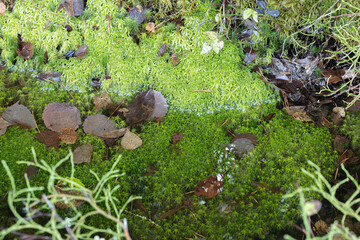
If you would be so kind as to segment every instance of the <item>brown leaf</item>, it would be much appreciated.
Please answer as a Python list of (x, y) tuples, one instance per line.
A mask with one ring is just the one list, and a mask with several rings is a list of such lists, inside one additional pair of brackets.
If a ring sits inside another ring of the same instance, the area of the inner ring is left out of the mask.
[[(25, 174), (26, 174), (29, 180), (30, 180), (36, 176), (38, 169), (37, 167), (32, 165), (28, 165), (28, 168), (25, 170), (24, 175), (24, 182), (26, 182), (25, 179)], [(34, 162), (34, 160), (31, 161)]]
[[(74, 190), (65, 190), (62, 188), (67, 188), (67, 186), (60, 180), (55, 186), (55, 190), (56, 190), (58, 194), (64, 194), (76, 196), (81, 196), (83, 195), (82, 192)], [(75, 200), (74, 199), (70, 200), (67, 204), (65, 201), (59, 201), (55, 203), (55, 206), (60, 209), (67, 209), (71, 208), (71, 206), (70, 201), (76, 207), (80, 206), (81, 205), (86, 201), (82, 200)]]
[(44, 53), (44, 61), (43, 59), (44, 64), (47, 64), (49, 61), (48, 54), (46, 50)]
[(93, 150), (93, 148), (91, 144), (89, 142), (88, 144), (80, 146), (75, 149), (73, 153), (73, 158), (74, 164), (86, 163), (90, 163)]
[(172, 137), (172, 138), (171, 142), (174, 144), (178, 142), (183, 138), (183, 134), (179, 132), (178, 132), (176, 133), (175, 133), (171, 135)]
[(58, 11), (59, 10), (63, 7), (66, 12), (66, 13), (72, 16), (79, 16), (83, 14), (84, 6), (84, 0), (62, 0), (59, 5)]
[(249, 133), (239, 133), (241, 134), (237, 134), (231, 141), (231, 143), (233, 143), (237, 140), (243, 138), (249, 139), (253, 144), (254, 145), (256, 146), (257, 144), (257, 139), (256, 135)]
[(152, 22), (148, 22), (146, 25), (146, 30), (150, 32), (153, 32), (154, 34), (155, 30), (155, 24)]
[(198, 197), (202, 195), (206, 198), (210, 198), (214, 197), (221, 191), (223, 184), (223, 177), (221, 174), (217, 174), (212, 176), (207, 177), (200, 182), (199, 182), (194, 191), (196, 196)]
[(67, 144), (75, 144), (79, 136), (79, 134), (72, 128), (64, 128), (59, 131), (59, 137), (61, 141)]
[(331, 114), (331, 118), (333, 122), (335, 125), (340, 126), (343, 122), (345, 115), (345, 109), (342, 107), (334, 107)]
[(128, 111), (125, 115), (126, 119), (126, 123), (131, 126), (133, 125), (149, 119), (154, 110), (155, 104), (155, 100), (154, 91), (151, 89), (144, 92), (140, 93), (139, 92), (135, 98), (131, 100), (127, 107)]
[(95, 112), (97, 112), (101, 110), (102, 108), (106, 108), (110, 104), (112, 103), (110, 98), (107, 93), (102, 93), (102, 94), (98, 96), (94, 96)]
[(84, 129), (84, 132), (88, 134), (92, 134), (96, 136), (100, 137), (106, 134), (115, 130), (117, 130), (115, 122), (104, 115), (97, 114), (95, 115), (91, 115), (86, 118), (83, 125)]
[(6, 5), (2, 2), (0, 2), (0, 15), (1, 15), (5, 14), (6, 10)]
[(343, 80), (343, 76), (345, 75), (345, 70), (343, 69), (323, 69), (322, 73), (325, 78), (328, 79), (329, 83), (337, 83)]
[(167, 47), (166, 43), (164, 44), (160, 47), (158, 51), (157, 56), (161, 57), (164, 56), (165, 52), (167, 51)]
[(98, 30), (100, 28), (96, 25), (95, 25), (91, 27), (95, 30)]
[(106, 15), (106, 20), (110, 21), (111, 20), (112, 20), (111, 16), (107, 14)]
[(136, 199), (132, 201), (132, 205), (133, 209), (135, 209), (140, 210), (143, 216), (148, 217), (148, 213), (145, 206), (143, 204), (141, 199)]
[(6, 108), (2, 116), (3, 119), (12, 124), (17, 124), (22, 126), (26, 128), (36, 128), (36, 124), (33, 116), (29, 109), (23, 105), (15, 103), (9, 107)]
[(348, 143), (348, 141), (346, 137), (344, 136), (336, 135), (333, 142), (333, 146), (336, 151), (341, 154), (345, 151), (346, 147), (345, 145), (349, 144)]
[(314, 122), (305, 110), (305, 106), (291, 106), (287, 108), (285, 108), (287, 114), (293, 117), (293, 118), (302, 122)]
[(39, 74), (36, 78), (39, 80), (44, 81), (48, 81), (61, 82), (61, 76), (62, 74), (58, 72), (50, 70), (51, 71), (47, 71)]
[(180, 61), (176, 56), (173, 60), (173, 65), (172, 63), (173, 67), (174, 67), (180, 63)]
[(123, 129), (118, 129), (108, 132), (107, 132), (100, 136), (98, 137), (105, 138), (118, 138), (124, 136), (127, 130), (127, 128), (121, 128)]
[(8, 127), (12, 125), (12, 124), (5, 120), (1, 117), (0, 118), (0, 136), (4, 134), (6, 132), (7, 128)]
[(81, 45), (75, 53), (74, 56), (79, 59), (84, 59), (86, 55), (87, 51), (87, 45), (82, 45), (82, 47)]
[(67, 32), (71, 32), (73, 29), (70, 25), (66, 25), (64, 26), (67, 31)]
[(32, 58), (34, 52), (33, 51), (33, 44), (32, 44), (28, 42), (24, 42), (20, 34), (18, 34), (18, 46), (16, 50), (17, 54), (22, 58), (25, 60), (30, 60), (28, 59)]
[(121, 147), (128, 150), (133, 150), (141, 146), (142, 145), (142, 141), (140, 137), (139, 137), (135, 134), (128, 130), (125, 134), (121, 141)]
[(58, 145), (60, 140), (59, 135), (57, 132), (51, 131), (40, 131), (40, 132), (36, 134), (36, 136), (37, 140), (49, 147), (53, 147), (56, 149), (58, 149)]
[(75, 130), (81, 125), (81, 121), (80, 112), (76, 107), (68, 103), (53, 102), (53, 103), (48, 104), (45, 108), (43, 112), (43, 119), (46, 127), (51, 130), (58, 132), (62, 129), (65, 128), (72, 128)]
[(150, 173), (154, 173), (158, 171), (159, 169), (159, 168), (152, 166), (148, 166), (146, 169), (147, 172)]

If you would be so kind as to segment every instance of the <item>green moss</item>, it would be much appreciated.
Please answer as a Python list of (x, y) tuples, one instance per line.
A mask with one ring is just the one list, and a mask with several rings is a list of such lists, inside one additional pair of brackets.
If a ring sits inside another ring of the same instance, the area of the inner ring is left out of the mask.
[(355, 114), (347, 114), (345, 118), (344, 122), (340, 129), (340, 131), (344, 134), (350, 139), (351, 143), (351, 147), (354, 149), (358, 149), (360, 146), (360, 113), (358, 112), (353, 113)]

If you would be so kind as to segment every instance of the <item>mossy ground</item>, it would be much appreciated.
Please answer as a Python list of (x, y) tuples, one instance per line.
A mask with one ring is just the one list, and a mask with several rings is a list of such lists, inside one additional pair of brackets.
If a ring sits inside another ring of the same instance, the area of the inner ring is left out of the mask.
[[(122, 15), (117, 14), (118, 10), (115, 1), (87, 1), (88, 10), (84, 15), (76, 19), (63, 15), (54, 14), (57, 8), (57, 0), (43, 1), (23, 1), (15, 7), (13, 12), (1, 17), (0, 24), (4, 39), (0, 39), (1, 56), (9, 68), (26, 74), (2, 72), (0, 84), (0, 102), (2, 111), (7, 105), (17, 101), (27, 106), (34, 114), (40, 129), (45, 129), (41, 119), (42, 111), (47, 104), (54, 101), (71, 102), (80, 109), (83, 120), (87, 115), (95, 113), (91, 98), (96, 94), (88, 84), (91, 78), (108, 75), (112, 79), (104, 79), (100, 92), (107, 90), (114, 102), (121, 102), (125, 97), (132, 98), (137, 92), (151, 87), (163, 93), (169, 104), (170, 108), (164, 122), (158, 123), (152, 121), (142, 126), (140, 136), (145, 144), (134, 151), (123, 150), (118, 145), (108, 150), (100, 139), (86, 135), (79, 129), (80, 137), (74, 146), (61, 144), (58, 151), (44, 146), (35, 139), (36, 131), (11, 127), (0, 139), (0, 155), (8, 164), (14, 175), (19, 187), (24, 186), (22, 175), (26, 167), (17, 165), (17, 160), (31, 160), (30, 147), (34, 147), (39, 159), (44, 159), (49, 165), (54, 164), (79, 145), (89, 143), (93, 145), (94, 151), (91, 163), (76, 165), (75, 177), (88, 187), (95, 185), (97, 179), (90, 177), (89, 169), (101, 176), (121, 154), (119, 168), (127, 174), (115, 183), (122, 187), (114, 194), (119, 200), (119, 208), (132, 195), (142, 196), (144, 205), (157, 225), (143, 218), (127, 213), (123, 214), (129, 221), (129, 228), (134, 239), (176, 239), (192, 237), (195, 232), (212, 239), (241, 239), (251, 237), (264, 237), (287, 225), (286, 221), (299, 214), (296, 200), (283, 200), (281, 195), (293, 190), (298, 180), (305, 185), (310, 183), (300, 172), (301, 167), (308, 168), (306, 160), (311, 160), (322, 167), (326, 175), (331, 174), (336, 154), (332, 151), (330, 134), (327, 129), (302, 124), (274, 109), (274, 104), (278, 99), (278, 94), (269, 88), (251, 70), (238, 65), (244, 55), (236, 42), (225, 42), (225, 47), (218, 55), (213, 52), (206, 56), (200, 55), (201, 46), (207, 39), (203, 33), (211, 26), (204, 23), (197, 34), (198, 25), (202, 20), (210, 3), (204, 2), (198, 5), (199, 12), (185, 16), (185, 26), (174, 28), (161, 27), (155, 34), (141, 34), (140, 48), (132, 41)], [(236, 133), (252, 132), (257, 136), (259, 143), (255, 151), (240, 160), (227, 159), (224, 147), (231, 139), (226, 132), (227, 128)], [(232, 167), (225, 177), (223, 190), (219, 195), (203, 203), (193, 195), (184, 193), (192, 191), (200, 181), (206, 177), (223, 172)], [(61, 86), (35, 80), (28, 76), (47, 70), (54, 70), (63, 73), (63, 83), (73, 92), (74, 100)], [(26, 62), (16, 55), (16, 37), (20, 32), (25, 40), (35, 45), (34, 58)], [(189, 51), (180, 58), (180, 64), (175, 67), (164, 57), (156, 57), (157, 50), (164, 42), (179, 52)], [(78, 47), (83, 42), (90, 48), (85, 59), (57, 59), (67, 51)], [(173, 208), (180, 207), (187, 197), (195, 203), (192, 210), (186, 208), (160, 221), (159, 216)], [(0, 168), (1, 197), (10, 189), (4, 169)], [(260, 103), (263, 115), (276, 111), (276, 117), (267, 124), (260, 125)], [(177, 149), (170, 146), (171, 135), (180, 131), (185, 137), (176, 144)], [(37, 185), (45, 184), (47, 176), (40, 171), (31, 183)], [(156, 166), (159, 170), (152, 176), (144, 176), (147, 166)], [(67, 163), (57, 171), (65, 177), (71, 173)], [(96, 217), (89, 221), (100, 227), (107, 227), (108, 222), (99, 222)], [(49, 64), (43, 64), (43, 55), (46, 50), (49, 56)], [(64, 27), (65, 23), (71, 25), (75, 30), (68, 33)], [(229, 206), (230, 212), (224, 213), (219, 210), (224, 206)], [(43, 26), (48, 19), (52, 22), (48, 29)], [(115, 119), (120, 128), (124, 126), (120, 119)], [(106, 18), (106, 14), (115, 17), (109, 22)], [(82, 205), (83, 212), (89, 211), (88, 206)], [(194, 90), (210, 90), (210, 92), (191, 92)], [(93, 30), (94, 25), (99, 26), (99, 30)], [(136, 215), (142, 215), (140, 211), (135, 210)], [(72, 215), (65, 211), (61, 215)], [(4, 198), (1, 204), (7, 205)], [(104, 156), (111, 156), (107, 161)]]

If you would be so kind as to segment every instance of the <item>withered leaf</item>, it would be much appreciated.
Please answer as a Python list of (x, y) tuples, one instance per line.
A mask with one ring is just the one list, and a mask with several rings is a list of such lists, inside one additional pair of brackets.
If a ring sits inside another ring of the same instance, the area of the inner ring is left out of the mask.
[(107, 132), (100, 136), (98, 137), (105, 138), (118, 138), (124, 136), (127, 130), (126, 128), (121, 128), (123, 129), (118, 129), (108, 132)]
[(128, 130), (125, 134), (121, 141), (121, 147), (128, 150), (133, 150), (141, 146), (142, 145), (142, 141), (140, 137), (139, 137), (135, 134)]
[(79, 16), (83, 14), (84, 6), (84, 0), (62, 0), (59, 5), (58, 11), (59, 10), (63, 8), (66, 12), (68, 14), (72, 16)]
[(159, 91), (153, 90), (154, 98), (154, 102), (155, 102), (153, 111), (150, 116), (147, 120), (149, 120), (156, 117), (163, 117), (167, 114), (168, 110), (168, 107), (167, 102), (163, 95)]
[(322, 73), (327, 80), (328, 78), (329, 83), (335, 83), (339, 82), (343, 80), (343, 76), (345, 75), (345, 70), (343, 69), (323, 69)]
[(86, 163), (90, 163), (93, 150), (93, 148), (91, 144), (89, 142), (88, 144), (80, 146), (75, 149), (73, 153), (73, 158), (74, 164)]
[(2, 2), (0, 2), (0, 15), (1, 15), (5, 14), (6, 10), (6, 5)]
[(45, 108), (43, 112), (43, 119), (46, 127), (49, 129), (57, 132), (64, 128), (73, 128), (75, 131), (81, 124), (80, 111), (74, 106), (68, 103), (53, 102), (53, 103), (48, 104)]
[(153, 32), (154, 34), (155, 30), (155, 24), (152, 22), (148, 22), (146, 25), (146, 30), (150, 32)]
[(84, 132), (88, 134), (92, 134), (96, 136), (100, 137), (107, 133), (117, 130), (116, 125), (114, 121), (105, 116), (100, 114), (95, 114), (97, 115), (91, 115), (89, 116), (85, 119), (83, 127), (84, 127)]
[(47, 64), (49, 61), (49, 59), (47, 51), (45, 51), (44, 54), (44, 59), (43, 60), (44, 64)]
[(148, 213), (145, 206), (143, 204), (141, 199), (136, 199), (132, 201), (133, 210), (134, 209), (136, 209), (141, 211), (143, 216), (148, 217)]
[(87, 45), (82, 45), (82, 47), (81, 45), (75, 53), (74, 56), (79, 59), (84, 59), (86, 55), (87, 51)]
[(180, 63), (180, 61), (176, 56), (173, 60), (173, 65), (172, 63), (173, 67), (174, 67)]
[(59, 137), (61, 141), (67, 144), (75, 144), (77, 139), (78, 139), (79, 135), (73, 128), (64, 128), (59, 131)]
[(157, 55), (160, 57), (164, 56), (164, 55), (167, 50), (167, 46), (165, 42), (159, 49)]
[[(25, 170), (24, 175), (24, 183), (25, 181), (25, 174), (26, 174), (28, 179), (30, 180), (36, 176), (38, 169), (36, 166), (32, 165), (28, 165), (28, 168)], [(32, 162), (34, 162), (34, 159), (32, 159)]]
[(42, 81), (46, 81), (49, 80), (47, 81), (61, 82), (61, 76), (62, 74), (58, 72), (50, 70), (51, 71), (48, 71), (41, 73), (36, 77), (37, 79)]
[(179, 132), (175, 133), (171, 135), (172, 137), (172, 138), (171, 142), (175, 144), (176, 143), (180, 141), (183, 137), (183, 134)]
[(223, 184), (223, 177), (221, 174), (217, 174), (212, 176), (207, 177), (200, 182), (199, 182), (194, 191), (196, 196), (198, 197), (202, 195), (206, 198), (210, 198), (214, 197), (220, 192), (221, 192)]
[(127, 107), (128, 111), (125, 115), (126, 119), (126, 123), (131, 126), (132, 125), (136, 124), (149, 119), (154, 110), (155, 104), (155, 100), (154, 91), (151, 89), (144, 92), (140, 93), (139, 92), (135, 98), (131, 100)]
[(12, 124), (5, 120), (1, 117), (0, 118), (0, 136), (4, 134), (6, 132), (7, 128), (8, 127), (12, 125)]
[(98, 96), (94, 96), (95, 112), (97, 112), (101, 110), (102, 108), (106, 108), (110, 103), (111, 105), (111, 100), (107, 93), (105, 92)]
[(293, 118), (302, 122), (313, 122), (313, 121), (309, 115), (305, 110), (305, 106), (291, 106), (287, 108), (286, 109), (286, 113), (293, 117)]
[(30, 60), (28, 59), (32, 58), (34, 52), (33, 49), (33, 44), (32, 44), (28, 42), (24, 42), (20, 34), (19, 33), (17, 38), (18, 42), (18, 46), (16, 50), (17, 54), (22, 58), (25, 60)]
[(36, 124), (33, 116), (29, 109), (23, 105), (19, 104), (16, 103), (6, 108), (2, 116), (3, 119), (12, 124), (17, 124), (23, 126), (21, 127), (30, 128), (36, 128)]
[(59, 135), (57, 132), (51, 131), (40, 131), (40, 132), (36, 134), (36, 136), (37, 140), (49, 147), (53, 147), (56, 149), (58, 149), (58, 145), (60, 140)]

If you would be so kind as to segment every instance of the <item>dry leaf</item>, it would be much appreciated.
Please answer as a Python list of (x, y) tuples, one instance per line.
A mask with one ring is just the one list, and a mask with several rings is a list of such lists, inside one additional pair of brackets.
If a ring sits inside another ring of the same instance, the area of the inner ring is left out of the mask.
[(3, 119), (12, 124), (17, 124), (22, 126), (26, 128), (36, 128), (36, 124), (33, 116), (29, 109), (23, 105), (19, 104), (16, 103), (5, 109), (5, 110), (2, 116)]
[(256, 51), (248, 47), (247, 46), (244, 50), (245, 54), (246, 53), (244, 61), (246, 64), (250, 64), (255, 60), (257, 53)]
[(183, 134), (179, 132), (178, 132), (176, 133), (175, 133), (171, 135), (172, 137), (172, 138), (171, 142), (174, 144), (178, 142), (183, 138)]
[(325, 78), (328, 79), (329, 83), (337, 83), (343, 80), (343, 76), (345, 75), (345, 70), (343, 69), (323, 69), (322, 73)]
[(173, 60), (173, 65), (172, 63), (173, 67), (174, 67), (179, 64), (180, 61), (176, 56)]
[(67, 144), (75, 144), (79, 136), (79, 134), (72, 128), (64, 128), (59, 131), (59, 137), (61, 141)]
[(92, 134), (96, 136), (100, 137), (106, 134), (115, 130), (117, 130), (115, 122), (104, 115), (96, 114), (97, 115), (93, 115), (89, 116), (85, 119), (83, 127), (84, 127), (84, 132), (88, 134)]
[(124, 136), (127, 130), (127, 128), (123, 128), (121, 129), (117, 129), (106, 133), (98, 137), (107, 138), (118, 138)]
[(151, 119), (151, 116), (154, 110), (155, 104), (155, 100), (154, 91), (151, 89), (144, 92), (138, 94), (135, 98), (131, 100), (127, 107), (128, 111), (125, 115), (126, 119), (126, 123), (131, 126), (132, 125)]
[(75, 149), (73, 153), (73, 158), (74, 164), (78, 164), (86, 162), (86, 163), (90, 163), (93, 150), (92, 146), (89, 142), (88, 144), (80, 146)]
[(66, 12), (66, 13), (72, 16), (79, 16), (83, 14), (84, 6), (84, 0), (62, 0), (59, 5), (58, 11), (59, 10), (63, 7)]
[(98, 96), (94, 96), (95, 112), (97, 112), (101, 110), (102, 108), (106, 108), (108, 105), (112, 103), (110, 98), (107, 93), (102, 93), (102, 94)]
[(2, 2), (0, 2), (0, 15), (1, 15), (5, 14), (6, 10), (6, 5)]
[(51, 131), (42, 131), (36, 134), (36, 136), (37, 140), (49, 147), (53, 147), (56, 149), (58, 149), (58, 145), (60, 140), (59, 135), (57, 132)]
[(32, 44), (28, 42), (24, 42), (20, 34), (19, 33), (17, 38), (18, 40), (18, 46), (16, 50), (17, 54), (22, 58), (25, 60), (30, 60), (28, 59), (32, 58), (34, 52), (33, 49), (33, 44)]
[(12, 125), (12, 124), (5, 120), (1, 117), (0, 118), (0, 136), (4, 134), (6, 132), (7, 128), (8, 127)]
[(146, 30), (150, 32), (153, 32), (154, 34), (155, 30), (155, 24), (152, 22), (148, 22), (146, 25)]
[(135, 134), (128, 130), (125, 134), (123, 138), (122, 139), (121, 144), (122, 148), (129, 150), (133, 150), (141, 146), (142, 145), (142, 141), (140, 137), (139, 137)]
[(83, 45), (82, 46), (81, 45), (75, 53), (74, 56), (75, 57), (79, 59), (84, 59), (86, 55), (87, 51), (87, 45)]
[(160, 47), (158, 51), (157, 56), (161, 57), (164, 56), (165, 52), (167, 51), (167, 47), (166, 43), (164, 44)]
[(194, 191), (196, 196), (198, 197), (202, 195), (206, 198), (210, 198), (214, 197), (222, 190), (223, 182), (223, 177), (221, 174), (218, 174), (211, 176), (204, 179), (200, 182), (199, 182)]
[(45, 108), (43, 112), (43, 118), (45, 125), (47, 128), (57, 132), (64, 128), (72, 128), (75, 130), (81, 125), (81, 121), (80, 112), (76, 107), (68, 103), (53, 102), (53, 103), (48, 104)]
[(287, 114), (293, 117), (293, 118), (302, 122), (313, 122), (313, 121), (305, 110), (305, 106), (291, 106), (287, 108), (286, 109)]

